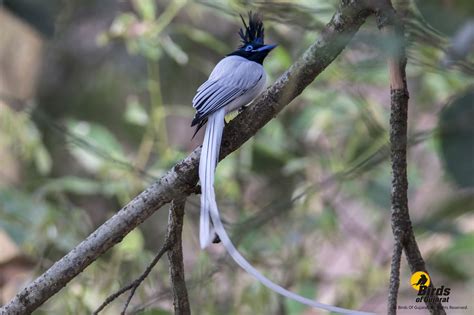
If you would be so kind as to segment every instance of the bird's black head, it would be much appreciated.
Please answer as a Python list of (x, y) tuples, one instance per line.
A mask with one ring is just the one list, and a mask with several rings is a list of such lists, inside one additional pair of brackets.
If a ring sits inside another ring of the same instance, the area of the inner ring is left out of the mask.
[(242, 45), (235, 51), (228, 55), (229, 56), (235, 55), (236, 56), (240, 56), (252, 61), (262, 64), (265, 58), (271, 50), (278, 45), (264, 45), (264, 29), (262, 20), (258, 13), (252, 14), (252, 12), (249, 12), (248, 16), (249, 20), (248, 26), (242, 16), (241, 17), (242, 21), (244, 25), (245, 31), (241, 28), (239, 32), (242, 41)]

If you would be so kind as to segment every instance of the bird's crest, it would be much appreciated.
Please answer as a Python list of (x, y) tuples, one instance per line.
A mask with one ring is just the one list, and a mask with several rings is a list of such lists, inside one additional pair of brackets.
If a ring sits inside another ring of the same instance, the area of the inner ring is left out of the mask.
[(240, 37), (243, 44), (242, 47), (252, 42), (262, 44), (264, 43), (264, 29), (262, 19), (259, 13), (254, 13), (253, 14), (251, 10), (248, 14), (248, 26), (241, 14), (240, 16), (244, 25), (244, 29), (240, 28), (239, 33)]

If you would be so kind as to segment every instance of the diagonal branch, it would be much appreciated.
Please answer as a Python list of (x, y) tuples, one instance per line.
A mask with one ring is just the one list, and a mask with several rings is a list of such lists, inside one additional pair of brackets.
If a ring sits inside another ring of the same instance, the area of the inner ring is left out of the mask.
[[(182, 198), (192, 193), (198, 179), (197, 173), (200, 151), (198, 147), (187, 157), (178, 163), (161, 178), (137, 196), (78, 245), (35, 280), (19, 292), (10, 302), (0, 309), (0, 314), (23, 314), (32, 312), (57, 292), (112, 246), (121, 241), (123, 237), (161, 207), (172, 200)], [(341, 52), (349, 42), (368, 16), (374, 12), (365, 1), (355, 1), (341, 0), (341, 4), (325, 28), (317, 41), (271, 86), (253, 103), (255, 104), (229, 123), (224, 132), (220, 157), (221, 159), (237, 149), (273, 118), (308, 86)]]

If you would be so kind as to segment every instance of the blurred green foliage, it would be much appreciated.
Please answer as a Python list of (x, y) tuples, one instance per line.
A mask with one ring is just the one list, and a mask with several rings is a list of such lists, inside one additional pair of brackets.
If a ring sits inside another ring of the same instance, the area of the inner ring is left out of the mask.
[[(337, 1), (251, 2), (233, 1), (171, 1), (131, 0), (119, 7), (95, 1), (73, 1), (60, 10), (58, 31), (50, 46), (56, 57), (45, 60), (44, 82), (38, 85), (37, 105), (20, 112), (0, 107), (0, 154), (13, 157), (6, 162), (21, 169), (16, 179), (0, 184), (0, 225), (15, 241), (24, 253), (38, 261), (38, 274), (82, 240), (101, 223), (200, 143), (191, 141), (191, 99), (216, 62), (238, 45), (237, 31), (240, 23), (236, 15), (251, 9), (265, 13), (267, 41), (280, 44), (264, 64), (272, 83), (318, 36), (318, 32), (328, 20)], [(388, 137), (389, 85), (385, 62), (386, 40), (369, 20), (341, 56), (308, 87), (305, 92), (239, 150), (220, 163), (216, 175), (218, 201), (233, 238), (247, 258), (272, 279), (301, 294), (354, 309), (370, 300), (383, 311), (390, 259), (390, 177)], [(439, 64), (449, 40), (426, 25), (431, 22), (423, 8), (415, 8), (407, 22), (410, 150), (409, 155), (410, 205), (417, 236), (433, 277), (448, 286), (473, 285), (473, 191), (472, 76), (467, 65), (446, 69)], [(222, 258), (219, 250), (200, 251), (197, 240), (198, 197), (188, 199), (184, 236), (185, 263), (191, 306), (195, 314), (307, 314), (307, 308), (295, 302), (282, 300)], [(125, 238), (35, 313), (40, 314), (88, 314), (110, 294), (139, 275), (162, 243), (166, 225), (166, 208)], [(172, 306), (167, 264), (163, 259), (138, 291), (131, 305), (131, 314), (171, 314)], [(95, 21), (107, 21), (106, 26), (88, 33), (84, 31), (79, 39), (93, 42), (93, 50), (83, 46), (73, 35)], [(125, 295), (105, 310), (103, 314), (117, 314), (126, 299)], [(407, 269), (402, 271), (402, 295), (410, 275)]]
[(444, 158), (446, 168), (457, 184), (462, 187), (470, 188), (474, 187), (474, 123), (474, 108), (473, 104), (474, 100), (474, 90), (471, 89), (461, 95), (456, 96), (444, 111), (440, 114), (440, 148)]

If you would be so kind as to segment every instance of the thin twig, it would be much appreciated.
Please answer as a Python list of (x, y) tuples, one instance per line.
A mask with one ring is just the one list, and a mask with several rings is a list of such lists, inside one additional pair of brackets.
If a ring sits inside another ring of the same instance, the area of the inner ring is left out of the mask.
[(131, 290), (126, 302), (121, 313), (121, 314), (125, 314), (127, 308), (136, 290), (140, 285), (147, 277), (151, 271), (161, 258), (165, 252), (169, 250), (171, 246), (167, 239), (166, 239), (162, 247), (154, 258), (147, 267), (143, 273), (139, 277), (129, 284), (123, 287), (116, 292), (107, 297), (105, 301), (93, 312), (93, 315), (97, 315), (101, 311), (109, 304), (116, 299), (121, 295), (127, 291)]
[[(206, 286), (210, 282), (212, 281), (213, 276), (221, 270), (220, 266), (224, 265), (226, 257), (222, 258), (219, 258), (213, 268), (204, 272), (198, 276), (192, 278), (187, 281), (187, 288), (193, 289)], [(160, 292), (157, 292), (146, 298), (146, 300), (142, 302), (142, 304), (132, 309), (128, 314), (133, 315), (139, 314), (149, 307), (158, 302), (164, 299), (170, 299), (173, 295), (172, 288), (167, 288)]]
[(170, 265), (170, 273), (173, 295), (173, 302), (175, 313), (177, 315), (186, 315), (191, 314), (185, 279), (182, 245), (182, 233), (185, 199), (174, 199), (169, 213), (167, 237), (171, 245), (170, 249), (167, 253)]

